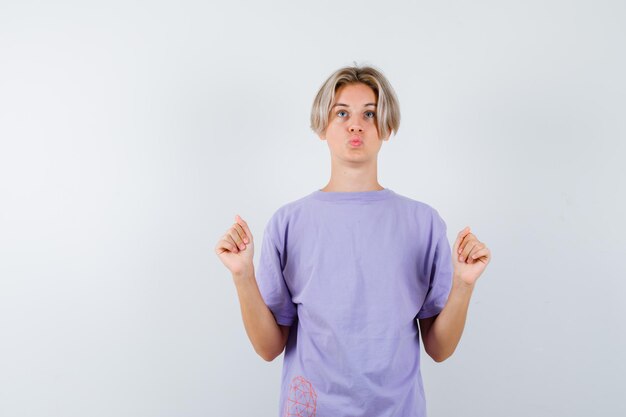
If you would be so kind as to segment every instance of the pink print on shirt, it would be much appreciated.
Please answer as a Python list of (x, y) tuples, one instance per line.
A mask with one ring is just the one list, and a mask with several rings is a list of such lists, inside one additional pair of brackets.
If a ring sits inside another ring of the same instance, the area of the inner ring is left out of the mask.
[(297, 376), (292, 379), (288, 396), (285, 403), (284, 417), (315, 417), (316, 413), (316, 405), (317, 395), (311, 383), (301, 376)]

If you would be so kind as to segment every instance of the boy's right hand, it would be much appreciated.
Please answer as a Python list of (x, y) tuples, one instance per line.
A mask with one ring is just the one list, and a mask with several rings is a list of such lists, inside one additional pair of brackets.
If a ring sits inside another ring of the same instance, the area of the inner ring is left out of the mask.
[(239, 215), (235, 215), (235, 222), (226, 233), (218, 242), (215, 248), (215, 252), (226, 267), (234, 274), (240, 274), (253, 269), (253, 265), (254, 243), (252, 234), (249, 229), (247, 224)]

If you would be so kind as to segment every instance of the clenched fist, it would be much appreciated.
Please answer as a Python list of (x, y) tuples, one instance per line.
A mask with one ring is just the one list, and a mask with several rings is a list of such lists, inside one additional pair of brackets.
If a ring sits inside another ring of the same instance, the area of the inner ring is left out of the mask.
[(226, 267), (234, 274), (240, 274), (253, 269), (254, 242), (252, 234), (249, 229), (247, 224), (239, 215), (235, 215), (235, 222), (221, 238), (218, 242), (215, 248), (215, 252)]

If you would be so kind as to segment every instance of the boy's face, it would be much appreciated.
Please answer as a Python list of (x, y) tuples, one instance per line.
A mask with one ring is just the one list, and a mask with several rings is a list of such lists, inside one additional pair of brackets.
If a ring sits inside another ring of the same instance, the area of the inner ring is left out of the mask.
[(327, 141), (332, 157), (351, 162), (367, 161), (376, 158), (382, 144), (378, 134), (376, 108), (376, 95), (370, 87), (362, 83), (355, 83), (342, 86), (336, 91), (334, 104), (330, 111), (328, 125), (325, 132), (319, 138)]

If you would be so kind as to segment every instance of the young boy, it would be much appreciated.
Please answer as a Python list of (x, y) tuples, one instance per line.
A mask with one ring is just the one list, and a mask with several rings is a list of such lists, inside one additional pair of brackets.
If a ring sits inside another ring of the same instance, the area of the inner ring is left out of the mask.
[(431, 206), (398, 194), (377, 182), (377, 157), (383, 141), (388, 140), (391, 132), (397, 133), (400, 117), (396, 95), (385, 76), (373, 67), (354, 67), (340, 68), (326, 80), (315, 98), (311, 115), (311, 128), (329, 145), (332, 164), (330, 180), (324, 188), (282, 206), (273, 214), (265, 228), (258, 268), (255, 273), (253, 262), (254, 240), (247, 223), (237, 215), (233, 225), (216, 245), (216, 253), (231, 272), (238, 294), (245, 329), (256, 352), (269, 362), (285, 351), (282, 378), (279, 415), (328, 417), (347, 416), (426, 416), (426, 408), (420, 368), (420, 332), (426, 353), (439, 363), (452, 355), (461, 337), (474, 284), (492, 258), (490, 251), (467, 227), (458, 233), (452, 255), (446, 233), (446, 223)]

